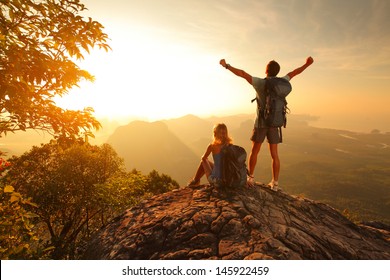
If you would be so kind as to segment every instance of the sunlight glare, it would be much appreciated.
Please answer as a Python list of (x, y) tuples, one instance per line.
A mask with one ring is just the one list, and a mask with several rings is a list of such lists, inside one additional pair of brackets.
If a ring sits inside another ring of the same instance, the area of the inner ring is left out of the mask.
[(210, 94), (221, 90), (214, 73), (221, 71), (217, 58), (186, 45), (169, 42), (159, 39), (153, 39), (139, 32), (132, 35), (131, 39), (125, 38), (114, 42), (111, 52), (94, 51), (80, 63), (81, 68), (88, 70), (96, 79), (94, 83), (81, 82), (79, 88), (73, 88), (69, 95), (55, 100), (62, 108), (81, 109), (85, 107), (93, 107), (97, 117), (119, 118), (131, 116), (151, 120), (176, 117), (192, 113), (199, 114), (213, 114), (213, 111), (218, 110), (216, 95)]

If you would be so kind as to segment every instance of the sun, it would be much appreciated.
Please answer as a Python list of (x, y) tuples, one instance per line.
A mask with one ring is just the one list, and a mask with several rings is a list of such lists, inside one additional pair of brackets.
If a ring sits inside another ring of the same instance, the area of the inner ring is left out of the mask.
[(100, 117), (117, 118), (132, 116), (152, 120), (182, 116), (188, 114), (212, 114), (218, 107), (218, 98), (216, 93), (221, 92), (221, 84), (215, 80), (215, 72), (219, 71), (218, 59), (208, 53), (204, 53), (189, 46), (185, 46), (171, 42), (154, 40), (147, 38), (139, 38), (131, 42), (125, 41), (114, 45), (112, 51), (108, 53), (99, 51), (93, 52), (80, 63), (80, 67), (88, 71), (96, 77), (94, 82), (82, 82), (66, 96), (56, 99), (57, 104), (63, 108), (80, 110), (86, 107), (94, 108), (96, 116)]
[(140, 29), (129, 30), (117, 29), (112, 33), (112, 51), (107, 53), (102, 51), (94, 51), (85, 57), (84, 61), (79, 62), (80, 67), (88, 71), (96, 77), (94, 82), (82, 82), (76, 87), (70, 91), (69, 95), (56, 99), (57, 104), (63, 108), (80, 110), (86, 107), (93, 107), (97, 118), (108, 118), (112, 119), (135, 118), (153, 121), (163, 119), (179, 117), (190, 114), (194, 114), (200, 116), (225, 115), (229, 112), (253, 112), (248, 96), (244, 94), (252, 91), (245, 83), (227, 73), (224, 68), (219, 65), (220, 56), (210, 49), (204, 49), (191, 42), (179, 41), (174, 35), (162, 37), (161, 35), (151, 34), (150, 30)]

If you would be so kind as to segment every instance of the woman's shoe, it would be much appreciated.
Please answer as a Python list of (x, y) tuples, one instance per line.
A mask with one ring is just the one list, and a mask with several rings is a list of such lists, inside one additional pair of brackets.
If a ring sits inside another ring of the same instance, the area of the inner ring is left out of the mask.
[(198, 180), (192, 179), (187, 185), (187, 187), (192, 187), (199, 186), (200, 184), (200, 180)]

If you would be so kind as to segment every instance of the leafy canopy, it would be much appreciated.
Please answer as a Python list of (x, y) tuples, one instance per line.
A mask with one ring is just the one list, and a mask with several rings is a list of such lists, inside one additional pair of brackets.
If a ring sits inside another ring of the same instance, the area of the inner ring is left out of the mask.
[(84, 54), (88, 53), (92, 48), (97, 47), (106, 51), (110, 49), (107, 43), (108, 37), (103, 31), (103, 27), (100, 23), (78, 15), (87, 8), (77, 0), (1, 0), (0, 13), (0, 137), (8, 132), (12, 132), (29, 129), (35, 129), (47, 131), (53, 135), (73, 138), (82, 134), (90, 136), (90, 130), (100, 128), (100, 123), (92, 116), (93, 108), (76, 111), (63, 109), (57, 106), (53, 100), (54, 96), (61, 96), (65, 94), (82, 80), (93, 81), (93, 76), (86, 71), (79, 68), (75, 62), (84, 58)]
[[(52, 258), (60, 259), (69, 254), (82, 237), (86, 229), (96, 228), (100, 227), (101, 215), (106, 204), (103, 204), (99, 188), (95, 187), (96, 184), (102, 184), (115, 173), (123, 171), (124, 166), (123, 161), (109, 145), (93, 146), (87, 143), (83, 145), (77, 142), (68, 146), (60, 145), (54, 139), (50, 143), (35, 147), (21, 156), (11, 158), (5, 176), (0, 182), (4, 185), (11, 185), (25, 197), (31, 197), (32, 201), (39, 206), (31, 210), (45, 226), (47, 230), (46, 236), (50, 236), (49, 247), (53, 247)], [(92, 224), (98, 224), (92, 228)]]
[[(33, 220), (36, 216), (26, 208), (31, 207), (37, 207), (30, 199), (26, 199), (11, 186), (3, 184), (0, 180), (0, 259), (19, 259), (32, 258), (34, 251), (31, 245), (35, 244), (37, 238), (34, 234), (33, 227)], [(2, 158), (3, 155), (0, 151), (0, 179), (4, 174), (6, 169), (10, 167), (10, 163)]]
[[(53, 140), (49, 143), (34, 148), (18, 157), (12, 157), (6, 165), (4, 161), (5, 176), (0, 179), (0, 186), (8, 186), (4, 189), (8, 196), (2, 197), (0, 191), (0, 205), (5, 205), (16, 196), (10, 192), (14, 190), (24, 197), (31, 197), (32, 202), (36, 203), (38, 207), (34, 207), (29, 210), (36, 216), (37, 231), (43, 228), (44, 232), (36, 235), (46, 246), (39, 249), (43, 252), (50, 252), (50, 257), (56, 259), (75, 259), (80, 253), (80, 249), (93, 233), (115, 216), (144, 199), (180, 187), (169, 175), (161, 174), (154, 170), (147, 175), (142, 175), (137, 169), (126, 173), (123, 161), (108, 143), (101, 146), (93, 146), (87, 143), (81, 144), (77, 141), (72, 144), (63, 143)], [(8, 257), (13, 258), (19, 256), (9, 250), (13, 249), (8, 246), (6, 252)], [(19, 236), (27, 235), (19, 227), (14, 235)], [(7, 233), (0, 231), (0, 241)], [(10, 207), (3, 211), (0, 206), (0, 214), (6, 211), (10, 212)], [(7, 221), (13, 217), (11, 212), (7, 217)], [(26, 216), (24, 211), (18, 215)], [(5, 245), (11, 245), (8, 241)]]

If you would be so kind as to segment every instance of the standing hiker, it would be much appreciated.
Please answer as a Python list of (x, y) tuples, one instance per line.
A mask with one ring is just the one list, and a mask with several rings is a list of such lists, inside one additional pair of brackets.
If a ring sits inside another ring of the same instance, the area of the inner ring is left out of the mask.
[[(218, 184), (222, 177), (222, 168), (221, 170), (222, 155), (221, 151), (223, 147), (232, 144), (232, 140), (229, 136), (227, 126), (224, 124), (218, 124), (214, 126), (213, 133), (213, 143), (209, 144), (203, 156), (202, 157), (201, 162), (196, 172), (195, 176), (188, 184), (188, 186), (195, 186), (200, 184), (200, 179), (205, 175), (210, 184)], [(212, 163), (208, 158), (211, 153), (214, 161)]]
[[(266, 68), (266, 78), (261, 78), (253, 77), (243, 70), (234, 67), (226, 63), (225, 58), (219, 61), (221, 65), (236, 75), (243, 78), (254, 87), (258, 103), (257, 114), (252, 136), (251, 139), (252, 143), (252, 147), (249, 159), (249, 173), (247, 182), (249, 186), (254, 186), (255, 183), (254, 178), (254, 172), (257, 161), (257, 157), (262, 144), (266, 136), (269, 144), (269, 148), (272, 160), (272, 179), (268, 186), (275, 190), (279, 189), (278, 183), (280, 168), (280, 162), (278, 154), (278, 144), (282, 142), (281, 136), (279, 133), (279, 128), (267, 125), (264, 115), (264, 108), (266, 104), (266, 85), (267, 81), (277, 76), (280, 70), (280, 65), (275, 61), (270, 61)], [(298, 68), (292, 71), (282, 78), (289, 81), (294, 77), (304, 71), (307, 67), (311, 65), (314, 61), (312, 57), (308, 57), (305, 64)]]

